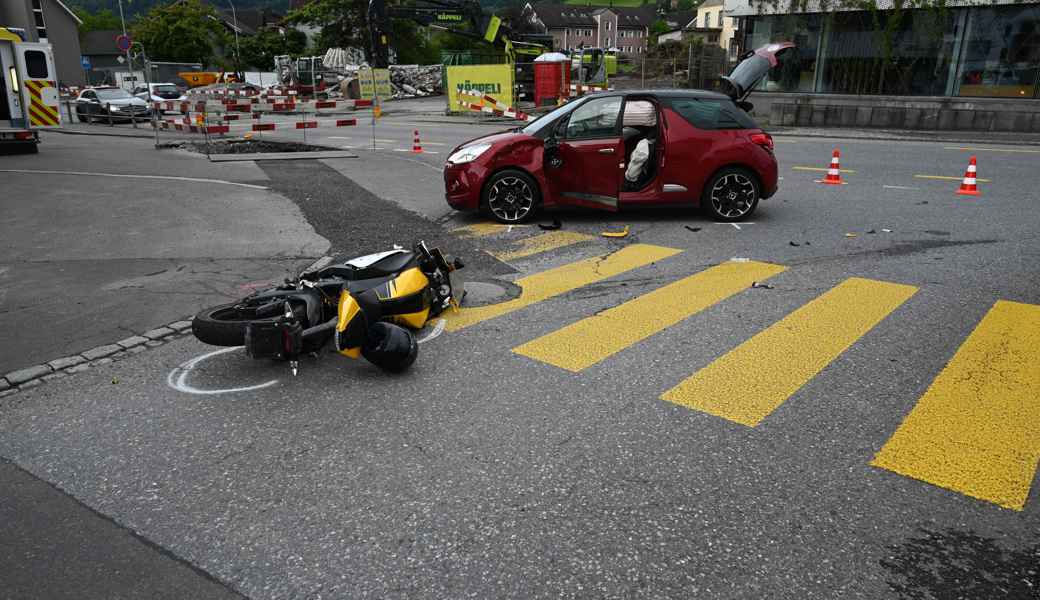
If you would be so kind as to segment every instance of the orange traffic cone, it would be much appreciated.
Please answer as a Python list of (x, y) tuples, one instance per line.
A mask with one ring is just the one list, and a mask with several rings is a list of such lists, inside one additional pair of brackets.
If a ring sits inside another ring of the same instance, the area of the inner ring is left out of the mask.
[(418, 130), (414, 130), (413, 135), (414, 135), (412, 153), (422, 153), (423, 151), (420, 141), (419, 134)]
[(977, 173), (976, 156), (971, 156), (963, 179), (957, 194), (964, 195), (979, 196), (980, 194), (977, 188)]
[(815, 180), (819, 183), (834, 185), (843, 185), (846, 183), (841, 180), (840, 171), (840, 151), (836, 148), (833, 152), (831, 161), (826, 176), (823, 180)]

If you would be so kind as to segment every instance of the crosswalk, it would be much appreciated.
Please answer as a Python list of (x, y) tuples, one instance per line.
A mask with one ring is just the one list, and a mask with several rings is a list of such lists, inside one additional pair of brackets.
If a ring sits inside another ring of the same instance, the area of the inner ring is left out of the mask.
[[(870, 462), (871, 466), (1014, 510), (1025, 510), (1040, 461), (1040, 346), (1040, 306), (999, 300), (995, 303)], [(751, 428), (757, 427), (809, 382), (887, 318), (912, 306), (917, 286), (852, 276), (802, 305), (700, 369), (654, 393), (662, 400)], [(657, 334), (788, 270), (789, 266), (749, 260), (731, 260), (686, 275), (617, 305), (566, 324), (557, 329), (511, 348), (513, 355), (576, 374), (633, 349)], [(677, 257), (681, 250), (634, 242), (600, 256), (580, 259), (518, 278), (521, 296), (498, 304), (464, 309), (448, 317), (447, 330), (458, 331), (532, 307), (555, 297)], [(528, 257), (548, 249), (569, 248), (591, 241), (581, 233), (530, 242), (541, 233), (516, 241), (499, 256)], [(465, 232), (469, 235), (492, 236), (507, 230), (490, 227)]]

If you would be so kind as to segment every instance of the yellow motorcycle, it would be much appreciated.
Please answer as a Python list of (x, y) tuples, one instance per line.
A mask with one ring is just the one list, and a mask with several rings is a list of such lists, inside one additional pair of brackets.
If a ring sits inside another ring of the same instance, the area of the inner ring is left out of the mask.
[(288, 360), (293, 373), (297, 374), (299, 355), (319, 350), (331, 341), (339, 354), (352, 358), (363, 357), (386, 371), (399, 372), (406, 370), (416, 359), (418, 346), (412, 330), (421, 329), (429, 320), (459, 304), (464, 294), (464, 286), (457, 272), (464, 266), (457, 258), (449, 262), (439, 250), (418, 241), (411, 252), (399, 247), (388, 251), (359, 257), (326, 266), (285, 281), (283, 285), (257, 292), (237, 302), (203, 310), (195, 316), (191, 327), (195, 337), (204, 343), (221, 346), (244, 346), (249, 357)]

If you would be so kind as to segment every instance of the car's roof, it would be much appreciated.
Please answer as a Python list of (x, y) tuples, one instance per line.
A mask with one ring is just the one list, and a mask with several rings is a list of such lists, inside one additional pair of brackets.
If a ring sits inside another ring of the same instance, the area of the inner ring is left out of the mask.
[(722, 93), (705, 90), (695, 89), (649, 89), (645, 90), (616, 90), (612, 92), (600, 93), (596, 95), (617, 94), (627, 96), (639, 95), (640, 96), (651, 96), (673, 98), (690, 98), (713, 99), (729, 100), (730, 97)]

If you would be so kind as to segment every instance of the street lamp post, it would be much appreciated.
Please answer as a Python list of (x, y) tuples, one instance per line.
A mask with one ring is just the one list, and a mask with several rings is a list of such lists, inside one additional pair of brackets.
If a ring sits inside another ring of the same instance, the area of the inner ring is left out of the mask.
[(239, 28), (237, 20), (237, 13), (234, 5), (231, 0), (227, 1), (232, 10), (233, 16), (233, 21), (235, 33), (236, 55), (236, 77), (241, 70), (240, 57), (239, 34)]

